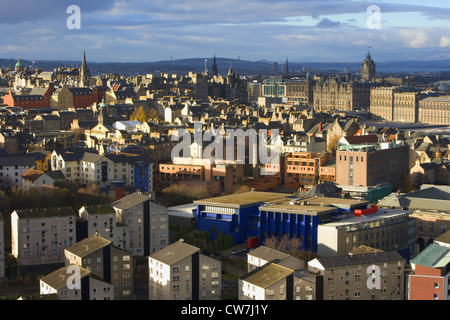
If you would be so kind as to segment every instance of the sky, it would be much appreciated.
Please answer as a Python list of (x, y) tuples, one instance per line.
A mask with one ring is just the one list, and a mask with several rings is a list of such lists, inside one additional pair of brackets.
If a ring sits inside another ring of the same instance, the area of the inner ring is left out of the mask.
[[(2, 0), (0, 7), (3, 14), (0, 20), (0, 58), (21, 58), (31, 60), (80, 60), (85, 49), (87, 62), (148, 62), (174, 59), (220, 57), (254, 61), (264, 60), (282, 62), (288, 59), (293, 62), (361, 62), (369, 50), (375, 61), (450, 59), (450, 0), (417, 1), (393, 0), (368, 1), (356, 0), (135, 0)], [(72, 5), (79, 7), (79, 13), (67, 9)]]

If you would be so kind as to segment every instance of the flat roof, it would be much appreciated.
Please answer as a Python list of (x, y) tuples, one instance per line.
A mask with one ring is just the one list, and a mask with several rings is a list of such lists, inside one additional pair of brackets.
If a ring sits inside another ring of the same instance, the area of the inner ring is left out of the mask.
[(338, 211), (338, 208), (329, 206), (312, 205), (306, 204), (307, 205), (293, 204), (288, 203), (290, 202), (285, 202), (285, 203), (269, 205), (267, 206), (260, 206), (258, 210), (264, 211), (277, 212), (297, 214), (316, 216), (321, 214), (332, 213)]
[(228, 195), (205, 199), (194, 201), (194, 204), (226, 207), (235, 208), (239, 208), (255, 204), (280, 200), (293, 195), (291, 194), (280, 193), (270, 192), (263, 192), (256, 191), (252, 192), (247, 192)]
[(382, 219), (394, 218), (398, 216), (401, 216), (407, 213), (413, 212), (409, 210), (399, 210), (393, 209), (379, 208), (377, 213), (372, 214), (368, 215), (354, 216), (334, 221), (324, 223), (319, 225), (319, 228), (327, 227), (334, 228), (344, 227), (348, 225), (357, 224), (376, 221)]
[[(284, 199), (278, 203), (271, 204), (266, 206), (260, 206), (259, 209), (264, 211), (279, 212), (297, 214), (303, 214), (315, 216), (322, 214), (337, 212), (339, 208), (349, 210), (354, 208), (368, 205), (370, 201), (350, 199), (327, 197), (312, 197), (299, 200), (297, 199)], [(291, 201), (295, 201), (299, 203), (291, 204)]]

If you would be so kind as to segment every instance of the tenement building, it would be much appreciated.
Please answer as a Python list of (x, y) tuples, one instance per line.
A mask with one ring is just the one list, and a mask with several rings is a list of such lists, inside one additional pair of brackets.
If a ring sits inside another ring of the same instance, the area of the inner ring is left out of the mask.
[(323, 300), (405, 300), (405, 285), (404, 280), (405, 260), (397, 251), (390, 251), (386, 252), (377, 250), (371, 252), (351, 254), (332, 257), (323, 257), (314, 259), (308, 262), (308, 271), (323, 275)]
[(221, 262), (200, 253), (200, 249), (186, 243), (181, 239), (173, 244), (150, 255), (148, 259), (149, 273), (149, 300), (220, 300), (221, 296)]

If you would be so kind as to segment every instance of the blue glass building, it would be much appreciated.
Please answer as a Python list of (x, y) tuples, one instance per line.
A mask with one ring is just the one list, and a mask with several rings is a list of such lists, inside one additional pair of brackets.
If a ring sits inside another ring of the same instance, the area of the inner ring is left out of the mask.
[(259, 237), (260, 245), (268, 237), (282, 237), (286, 235), (290, 238), (299, 238), (302, 242), (303, 249), (308, 251), (317, 252), (317, 233), (318, 225), (338, 218), (342, 215), (359, 208), (366, 208), (370, 204), (366, 201), (336, 198), (316, 197), (300, 201), (294, 199), (293, 195), (265, 192), (249, 192), (195, 201), (197, 205), (197, 228), (202, 231), (214, 231), (232, 235), (235, 244), (244, 243), (250, 238)]

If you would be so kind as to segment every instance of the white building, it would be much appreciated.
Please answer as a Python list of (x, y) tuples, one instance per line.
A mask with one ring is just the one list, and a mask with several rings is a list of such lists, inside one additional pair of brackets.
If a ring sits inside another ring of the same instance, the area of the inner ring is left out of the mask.
[(23, 174), (22, 175), (22, 189), (24, 190), (28, 190), (34, 188), (38, 188), (42, 186), (53, 186), (54, 184), (54, 179), (50, 176), (44, 172), (40, 170), (36, 170), (32, 168), (30, 168)]
[(17, 187), (22, 188), (22, 176), (28, 169), (32, 168), (36, 168), (35, 157), (29, 154), (24, 154), (20, 155), (4, 155), (0, 156), (0, 188), (8, 188)]

